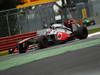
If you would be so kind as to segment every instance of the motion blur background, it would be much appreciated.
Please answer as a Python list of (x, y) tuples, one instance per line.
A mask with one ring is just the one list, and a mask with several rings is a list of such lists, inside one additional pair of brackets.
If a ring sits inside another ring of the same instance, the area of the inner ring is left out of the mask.
[(43, 29), (50, 26), (51, 23), (55, 23), (57, 19), (58, 20), (61, 19), (62, 21), (63, 22), (67, 20), (69, 18), (73, 18), (77, 20), (79, 20), (83, 18), (84, 17), (82, 13), (83, 10), (83, 14), (85, 9), (86, 15), (85, 13), (86, 17), (90, 18), (94, 18), (95, 19), (97, 24), (99, 24), (100, 15), (99, 11), (100, 12), (99, 8), (100, 4), (99, 6), (100, 1), (98, 0), (71, 0), (72, 7), (67, 7), (66, 5), (63, 9), (60, 1), (49, 3), (38, 5), (25, 7), (23, 8), (17, 8), (15, 7), (19, 4), (21, 4), (19, 0), (0, 0), (0, 37), (9, 36), (23, 33), (28, 32), (30, 32)]

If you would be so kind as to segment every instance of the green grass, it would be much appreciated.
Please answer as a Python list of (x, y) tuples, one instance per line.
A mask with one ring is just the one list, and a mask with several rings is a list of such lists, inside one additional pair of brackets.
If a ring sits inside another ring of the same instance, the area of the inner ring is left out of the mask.
[(100, 28), (96, 28), (94, 29), (88, 30), (89, 34), (93, 33), (98, 32), (100, 31)]

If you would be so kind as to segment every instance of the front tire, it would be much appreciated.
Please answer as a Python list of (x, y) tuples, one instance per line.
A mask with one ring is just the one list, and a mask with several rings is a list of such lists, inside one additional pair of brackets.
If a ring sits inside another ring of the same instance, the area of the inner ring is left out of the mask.
[(19, 53), (26, 53), (28, 46), (26, 42), (18, 45), (19, 47)]
[(38, 44), (38, 49), (41, 49), (49, 47), (48, 46), (48, 39), (46, 37), (42, 36), (38, 38), (36, 43)]

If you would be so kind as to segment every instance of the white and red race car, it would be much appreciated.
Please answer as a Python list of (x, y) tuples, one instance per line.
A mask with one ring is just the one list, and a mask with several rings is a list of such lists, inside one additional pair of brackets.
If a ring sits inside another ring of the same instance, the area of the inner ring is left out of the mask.
[[(31, 46), (34, 48), (42, 49), (43, 48), (47, 48), (49, 46), (49, 42), (53, 42), (53, 45), (55, 43), (59, 43), (57, 44), (61, 43), (65, 43), (67, 41), (78, 39), (86, 39), (88, 35), (88, 31), (86, 27), (85, 26), (81, 26), (78, 24), (71, 24), (69, 25), (73, 25), (68, 27), (66, 25), (62, 24), (53, 24), (48, 28), (46, 29), (39, 32), (36, 33), (39, 35), (39, 36), (35, 38), (30, 37), (32, 38), (27, 38), (23, 40), (20, 41), (17, 47), (19, 51), (19, 53), (23, 53), (26, 52), (27, 49)], [(40, 32), (41, 32), (43, 33), (41, 34)]]

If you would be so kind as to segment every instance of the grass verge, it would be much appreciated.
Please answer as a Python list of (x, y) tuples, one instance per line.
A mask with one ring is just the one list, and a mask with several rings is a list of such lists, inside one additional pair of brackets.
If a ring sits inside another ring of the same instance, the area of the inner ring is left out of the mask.
[(0, 51), (0, 56), (8, 55), (9, 53), (9, 51), (7, 50), (3, 51)]
[(100, 28), (97, 28), (89, 30), (88, 31), (89, 34), (93, 33), (98, 32), (100, 31)]

